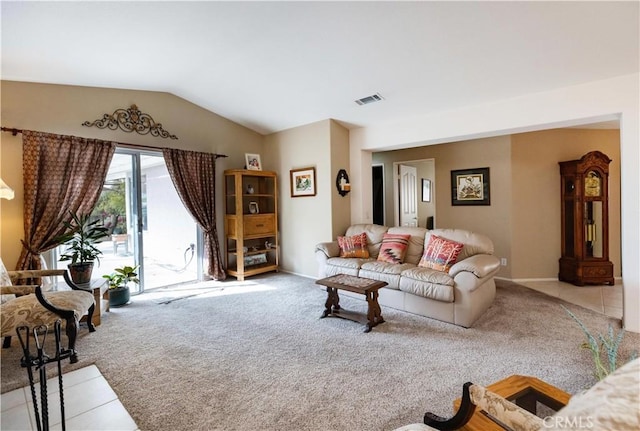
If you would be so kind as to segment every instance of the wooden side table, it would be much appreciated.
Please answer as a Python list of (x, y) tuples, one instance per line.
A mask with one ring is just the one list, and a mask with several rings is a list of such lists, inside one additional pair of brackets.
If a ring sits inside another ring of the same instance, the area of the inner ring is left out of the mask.
[[(91, 283), (77, 284), (77, 286), (92, 293), (95, 301), (95, 307), (92, 319), (94, 326), (99, 326), (101, 323), (101, 316), (103, 312), (109, 312), (109, 303), (108, 296), (109, 294), (108, 283), (106, 279), (95, 279), (90, 282)], [(86, 322), (86, 315), (80, 319), (80, 322)], [(64, 285), (67, 289), (68, 286)]]
[[(558, 411), (568, 403), (572, 395), (539, 379), (530, 376), (512, 375), (512, 376), (492, 384), (486, 387), (488, 390), (497, 394), (536, 415), (536, 408), (538, 402), (556, 411)], [(477, 408), (471, 419), (460, 429), (468, 431), (504, 431), (504, 428), (500, 426)], [(462, 399), (456, 399), (454, 402), (454, 411), (458, 411)]]

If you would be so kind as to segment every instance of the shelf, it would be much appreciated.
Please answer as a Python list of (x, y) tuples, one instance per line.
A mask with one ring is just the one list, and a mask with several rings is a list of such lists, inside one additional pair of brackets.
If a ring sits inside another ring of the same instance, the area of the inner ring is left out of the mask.
[[(247, 197), (257, 197), (274, 198), (274, 195), (269, 193), (257, 193), (249, 194), (245, 193), (240, 196)], [(237, 195), (234, 193), (230, 193), (226, 195), (228, 197), (226, 198), (234, 197)]]
[[(260, 249), (255, 251), (253, 250), (243, 253), (246, 256), (252, 255), (263, 254), (272, 251), (277, 251), (277, 247), (273, 247), (269, 249)], [(233, 249), (234, 250), (228, 250), (228, 253), (233, 255), (237, 255), (237, 250)]]
[[(278, 270), (279, 258), (278, 237), (278, 200), (277, 177), (275, 172), (267, 171), (255, 171), (240, 169), (232, 169), (224, 171), (225, 179), (225, 262), (228, 274), (242, 281), (245, 277), (266, 272)], [(242, 265), (248, 261), (265, 261), (261, 258), (257, 259), (255, 255), (266, 255), (268, 262), (247, 266)], [(260, 212), (254, 213), (248, 212), (251, 201), (255, 201)], [(244, 248), (260, 247), (257, 249), (245, 252)], [(273, 244), (272, 249), (264, 246), (265, 242)]]
[(267, 264), (262, 264), (245, 267), (243, 273), (239, 272), (236, 267), (226, 269), (228, 274), (238, 278), (243, 278), (248, 276), (255, 275), (267, 272), (278, 271), (278, 266), (272, 263), (265, 263)]

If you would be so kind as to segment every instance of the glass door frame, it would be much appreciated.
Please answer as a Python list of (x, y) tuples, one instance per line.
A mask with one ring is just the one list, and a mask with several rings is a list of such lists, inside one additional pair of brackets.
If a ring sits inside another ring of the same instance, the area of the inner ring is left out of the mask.
[[(146, 155), (154, 157), (163, 157), (161, 150), (154, 150), (116, 146), (116, 154), (129, 155), (132, 159), (131, 204), (130, 204), (133, 232), (134, 265), (138, 265), (142, 266), (144, 263), (144, 231), (143, 198), (142, 194), (143, 174), (142, 157)], [(196, 227), (197, 231), (196, 236), (196, 281), (200, 281), (204, 280), (203, 271), (203, 262), (202, 258), (204, 251), (204, 242), (202, 230), (196, 222)], [(137, 291), (132, 291), (131, 295), (137, 295), (145, 292), (145, 272), (143, 267), (138, 272), (138, 277), (140, 280)]]

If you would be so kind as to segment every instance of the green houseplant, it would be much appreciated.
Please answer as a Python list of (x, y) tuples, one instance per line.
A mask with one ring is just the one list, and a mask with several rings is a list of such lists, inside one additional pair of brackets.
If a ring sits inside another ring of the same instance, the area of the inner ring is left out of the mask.
[[(612, 326), (610, 324), (606, 335), (600, 333), (593, 335), (582, 321), (578, 317), (565, 307), (561, 305), (567, 314), (576, 322), (583, 332), (587, 340), (579, 346), (590, 351), (594, 365), (594, 376), (600, 381), (610, 374), (614, 372), (617, 368), (625, 363), (625, 361), (620, 365), (619, 349), (625, 333), (623, 328), (616, 334)], [(632, 351), (627, 361), (634, 360), (637, 356), (637, 351)]]
[(70, 221), (64, 222), (66, 232), (55, 240), (58, 242), (67, 245), (67, 249), (59, 258), (60, 261), (71, 261), (68, 265), (69, 270), (72, 280), (78, 284), (86, 283), (90, 282), (94, 264), (94, 260), (99, 262), (99, 256), (103, 253), (95, 245), (101, 242), (108, 237), (108, 229), (102, 226), (100, 220), (91, 220), (90, 214), (79, 214), (69, 211), (72, 217)]
[(129, 283), (133, 283), (138, 284), (139, 282), (138, 274), (136, 272), (139, 266), (137, 265), (134, 267), (128, 266), (124, 266), (120, 268), (115, 268), (114, 272), (108, 275), (103, 275), (103, 278), (107, 279), (109, 284), (109, 305), (116, 307), (126, 305), (130, 299), (130, 292)]

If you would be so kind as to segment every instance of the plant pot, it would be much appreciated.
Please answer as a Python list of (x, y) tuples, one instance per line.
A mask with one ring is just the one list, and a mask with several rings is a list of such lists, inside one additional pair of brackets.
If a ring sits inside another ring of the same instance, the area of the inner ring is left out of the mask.
[(90, 283), (91, 279), (92, 272), (94, 264), (93, 262), (87, 262), (83, 263), (68, 264), (68, 267), (71, 278), (73, 282), (77, 284), (81, 284)]
[(125, 305), (129, 303), (130, 297), (130, 290), (128, 286), (123, 286), (121, 287), (109, 289), (109, 303), (110, 307), (117, 307)]

